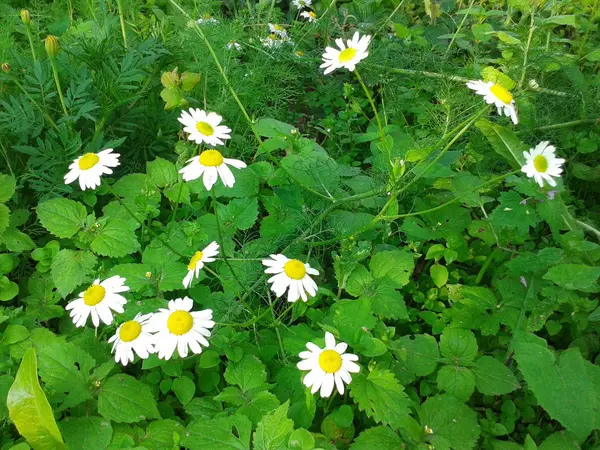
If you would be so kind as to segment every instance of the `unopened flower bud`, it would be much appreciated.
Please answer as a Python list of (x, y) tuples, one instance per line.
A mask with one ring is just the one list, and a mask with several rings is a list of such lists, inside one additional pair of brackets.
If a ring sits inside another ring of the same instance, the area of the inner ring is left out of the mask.
[(50, 35), (46, 37), (45, 42), (45, 48), (46, 52), (50, 58), (55, 58), (58, 53), (60, 47), (57, 38), (52, 35)]
[(537, 89), (539, 88), (539, 84), (538, 83), (535, 79), (531, 79), (528, 83), (530, 88), (533, 89)]
[(29, 26), (31, 22), (31, 19), (29, 11), (25, 9), (22, 9), (20, 12), (20, 16), (21, 20), (25, 25)]
[(1, 67), (3, 72), (8, 74), (11, 70), (11, 68), (10, 64), (5, 62), (6, 63), (3, 63)]

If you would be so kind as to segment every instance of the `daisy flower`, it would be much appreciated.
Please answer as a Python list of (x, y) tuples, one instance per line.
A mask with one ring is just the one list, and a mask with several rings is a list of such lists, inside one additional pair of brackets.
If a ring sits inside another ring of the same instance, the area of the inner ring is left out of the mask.
[(281, 25), (269, 23), (268, 25), (270, 32), (271, 33), (281, 37), (287, 37), (287, 32), (284, 27), (281, 26)]
[(234, 49), (238, 51), (241, 51), (241, 45), (238, 43), (232, 40), (230, 40), (226, 46), (227, 49)]
[(512, 94), (504, 87), (502, 85), (491, 82), (486, 82), (479, 80), (467, 82), (467, 86), (483, 97), (487, 104), (493, 104), (496, 106), (498, 114), (500, 115), (504, 114), (506, 117), (510, 117), (514, 124), (518, 124), (518, 120), (516, 112), (514, 100)]
[(195, 22), (199, 25), (208, 24), (217, 24), (218, 20), (214, 18), (214, 17), (207, 13), (200, 16), (202, 17)]
[(352, 39), (347, 39), (347, 47), (341, 38), (334, 40), (339, 48), (327, 47), (323, 56), (323, 63), (319, 68), (325, 68), (324, 74), (326, 75), (339, 68), (345, 68), (353, 72), (357, 64), (368, 56), (368, 46), (372, 37), (368, 35), (360, 37), (359, 33), (355, 32)]
[(311, 393), (314, 394), (320, 389), (320, 393), (321, 397), (328, 397), (333, 393), (334, 383), (340, 395), (344, 395), (344, 383), (349, 384), (352, 379), (350, 373), (359, 373), (360, 367), (354, 362), (358, 360), (358, 356), (350, 353), (345, 353), (348, 346), (346, 343), (341, 342), (336, 345), (334, 336), (330, 333), (326, 331), (325, 336), (325, 346), (324, 350), (309, 341), (306, 345), (309, 351), (303, 351), (298, 355), (302, 360), (297, 365), (298, 369), (310, 372), (304, 378), (303, 382), (307, 387), (311, 387)]
[(183, 286), (188, 289), (191, 285), (194, 277), (198, 278), (199, 271), (203, 268), (205, 263), (214, 262), (215, 260), (214, 256), (218, 255), (219, 247), (218, 243), (214, 241), (201, 251), (197, 251), (192, 257), (188, 265), (188, 273), (183, 280)]
[(316, 21), (317, 19), (317, 15), (312, 11), (304, 11), (299, 15), (302, 17), (307, 19), (311, 23)]
[(556, 150), (554, 146), (549, 144), (546, 140), (540, 143), (528, 152), (523, 152), (526, 162), (521, 169), (529, 178), (533, 178), (542, 188), (544, 184), (544, 180), (551, 186), (556, 186), (556, 182), (553, 177), (559, 178), (562, 171), (562, 166), (566, 160), (561, 158), (556, 158), (555, 152)]
[(212, 310), (192, 311), (193, 303), (192, 299), (185, 297), (169, 301), (168, 308), (162, 308), (152, 316), (149, 322), (148, 330), (154, 333), (154, 345), (160, 359), (170, 359), (176, 348), (180, 357), (187, 357), (189, 348), (195, 354), (199, 354), (203, 351), (201, 345), (208, 347), (210, 342), (205, 338), (211, 336), (209, 329), (216, 325), (212, 318)]
[(262, 264), (267, 267), (265, 274), (276, 274), (267, 281), (272, 284), (271, 289), (277, 297), (281, 297), (288, 289), (288, 293), (287, 302), (294, 302), (301, 298), (305, 303), (308, 299), (307, 294), (311, 297), (315, 297), (318, 288), (314, 280), (308, 275), (319, 275), (318, 271), (310, 267), (309, 263), (304, 263), (296, 259), (289, 259), (281, 254), (272, 254), (269, 259), (262, 260)]
[(133, 320), (127, 321), (119, 326), (114, 336), (107, 341), (113, 344), (112, 353), (115, 353), (115, 361), (125, 366), (134, 360), (134, 351), (142, 359), (146, 359), (150, 354), (154, 352), (153, 336), (148, 331), (148, 322), (152, 314), (143, 315), (139, 312)]
[(186, 162), (190, 163), (179, 171), (185, 181), (191, 181), (203, 176), (204, 187), (209, 191), (216, 182), (219, 177), (226, 187), (233, 187), (235, 182), (235, 178), (231, 170), (228, 166), (232, 166), (238, 169), (247, 168), (246, 164), (242, 161), (234, 159), (224, 158), (219, 151), (213, 149), (203, 151), (200, 155), (192, 158)]
[(204, 110), (190, 108), (189, 111), (182, 111), (181, 115), (177, 120), (184, 125), (184, 131), (189, 133), (188, 139), (199, 144), (205, 143), (211, 146), (224, 145), (223, 139), (227, 140), (231, 138), (230, 134), (232, 130), (228, 127), (220, 124), (222, 120), (221, 116), (213, 112), (206, 113)]
[(101, 175), (113, 173), (112, 169), (120, 165), (119, 158), (121, 154), (113, 153), (113, 149), (106, 149), (96, 153), (87, 153), (75, 159), (69, 167), (70, 170), (64, 177), (65, 184), (69, 184), (78, 179), (82, 190), (89, 188), (94, 189), (101, 184)]
[(79, 298), (70, 302), (66, 307), (66, 310), (72, 310), (70, 314), (76, 327), (81, 327), (86, 324), (88, 316), (92, 315), (92, 321), (95, 327), (99, 326), (100, 320), (107, 325), (111, 324), (113, 320), (112, 310), (118, 313), (124, 313), (123, 305), (127, 304), (127, 300), (118, 293), (129, 291), (130, 288), (124, 284), (126, 279), (118, 276), (114, 276), (101, 282), (97, 278), (89, 288), (79, 294)]
[(312, 6), (312, 0), (292, 0), (291, 4), (297, 8), (297, 9), (306, 8)]

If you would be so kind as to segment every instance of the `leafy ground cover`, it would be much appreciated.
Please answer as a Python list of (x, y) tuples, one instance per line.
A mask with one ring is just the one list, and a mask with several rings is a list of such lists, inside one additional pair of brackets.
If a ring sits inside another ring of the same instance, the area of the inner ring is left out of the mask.
[(0, 417), (0, 449), (296, 449), (425, 449), (559, 450), (600, 448), (599, 287), (598, 179), (599, 61), (598, 0), (516, 0), (190, 1), (68, 0), (54, 3), (9, 1), (0, 5)]

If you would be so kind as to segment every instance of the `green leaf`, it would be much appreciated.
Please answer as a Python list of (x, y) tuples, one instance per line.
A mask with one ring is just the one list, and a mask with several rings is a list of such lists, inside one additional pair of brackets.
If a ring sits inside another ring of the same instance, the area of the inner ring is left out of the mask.
[(16, 183), (16, 179), (12, 176), (4, 174), (0, 174), (0, 202), (7, 202), (13, 195), (15, 191)]
[(181, 74), (181, 86), (184, 91), (189, 92), (200, 82), (201, 76), (199, 73), (189, 72), (186, 71)]
[(195, 390), (195, 385), (194, 381), (187, 377), (183, 376), (184, 377), (179, 377), (173, 380), (171, 387), (171, 389), (175, 394), (182, 405), (184, 406), (188, 404), (194, 396)]
[(36, 354), (34, 349), (30, 348), (25, 352), (17, 373), (15, 380), (8, 393), (7, 402), (10, 417), (20, 434), (27, 440), (29, 444), (37, 450), (60, 450), (66, 447), (54, 418), (51, 407), (38, 381)]
[(488, 140), (494, 150), (501, 156), (515, 169), (524, 166), (524, 161), (523, 152), (530, 148), (519, 140), (515, 133), (497, 124), (492, 123), (486, 119), (479, 119), (475, 124), (481, 132)]
[(430, 268), (430, 274), (435, 285), (439, 288), (443, 287), (447, 283), (449, 274), (447, 269), (444, 265), (438, 264), (433, 264)]
[(10, 210), (6, 205), (2, 204), (0, 204), (0, 236), (7, 229), (10, 222)]
[(466, 329), (446, 327), (443, 332), (440, 339), (440, 351), (443, 357), (450, 359), (454, 364), (459, 365), (467, 364), (474, 360), (477, 354), (478, 347), (476, 338), (472, 331)]
[(367, 292), (373, 281), (373, 277), (367, 268), (360, 264), (358, 264), (350, 273), (348, 276), (344, 286), (346, 290), (349, 294), (357, 297), (362, 295)]
[(148, 386), (132, 377), (124, 374), (116, 374), (105, 381), (101, 388), (98, 398), (98, 412), (107, 419), (117, 422), (131, 423), (151, 419), (160, 418), (156, 402), (153, 395)]
[(413, 340), (410, 336), (404, 336), (397, 340), (391, 342), (391, 348), (396, 356), (404, 365), (406, 370), (412, 374), (419, 377), (426, 376), (434, 372), (437, 366), (440, 356), (436, 339), (432, 336), (425, 334), (420, 335), (415, 335)]
[(445, 365), (438, 371), (437, 380), (438, 387), (441, 391), (445, 391), (459, 400), (464, 402), (467, 401), (474, 391), (475, 385), (475, 378), (471, 370), (464, 367), (453, 365)]
[(91, 250), (100, 255), (112, 257), (122, 257), (140, 250), (140, 245), (135, 234), (135, 228), (130, 222), (120, 219), (115, 218), (107, 221), (105, 225), (98, 229), (96, 234), (90, 245)]
[(9, 280), (6, 276), (2, 275), (0, 278), (0, 301), (6, 301), (10, 300), (15, 297), (16, 297), (19, 292), (19, 286), (15, 283)]
[(350, 446), (350, 450), (396, 450), (403, 447), (403, 441), (393, 430), (386, 426), (377, 426), (363, 431), (354, 441)]
[(61, 238), (69, 238), (75, 235), (78, 231), (84, 227), (87, 214), (85, 206), (78, 202), (63, 198), (56, 198), (42, 203), (37, 208), (37, 214), (41, 224), (49, 231), (53, 234)]
[(76, 287), (90, 280), (90, 276), (97, 262), (97, 258), (92, 252), (64, 249), (59, 251), (52, 261), (51, 271), (52, 279), (58, 291), (63, 298), (74, 291)]
[[(139, 446), (143, 448), (159, 450), (172, 450), (179, 447), (178, 445), (179, 439), (185, 434), (185, 427), (180, 423), (174, 420), (165, 419), (161, 420), (153, 421), (147, 428), (143, 436), (143, 440), (139, 442)], [(176, 443), (176, 435), (178, 437)]]
[(315, 447), (315, 440), (311, 433), (305, 429), (301, 428), (293, 431), (290, 436), (288, 442), (288, 446), (290, 450), (313, 450)]
[(433, 434), (429, 435), (429, 441), (434, 445), (436, 449), (459, 449), (463, 450), (474, 448), (480, 433), (480, 431), (477, 419), (477, 415), (472, 409), (465, 405), (455, 398), (449, 395), (436, 395), (438, 396), (428, 398), (420, 409), (419, 414), (422, 426), (427, 426), (433, 430)]
[(537, 448), (540, 450), (580, 450), (581, 448), (577, 439), (572, 433), (567, 432), (563, 431), (559, 431), (554, 433), (544, 440), (544, 442)]
[(252, 355), (246, 354), (239, 362), (230, 362), (225, 370), (224, 377), (227, 382), (232, 385), (237, 385), (244, 392), (260, 387), (266, 382), (267, 373), (265, 367), (259, 359)]
[[(241, 405), (237, 410), (236, 414), (243, 414), (251, 420), (254, 426), (256, 426), (263, 416), (272, 411), (280, 405), (280, 403), (276, 396), (270, 392), (266, 391), (261, 391), (256, 393), (249, 402)], [(243, 394), (237, 388), (233, 388), (237, 390), (237, 400), (243, 398)]]
[(377, 283), (375, 292), (366, 294), (363, 298), (368, 298), (372, 299), (372, 310), (374, 314), (381, 318), (409, 320), (409, 317), (406, 305), (402, 294), (391, 286), (389, 281), (384, 280)]
[(267, 137), (277, 137), (283, 135), (292, 135), (292, 130), (297, 131), (297, 129), (293, 126), (277, 120), (270, 118), (262, 118), (255, 122), (255, 128), (257, 132), (260, 136)]
[(412, 256), (408, 251), (400, 250), (394, 250), (392, 251), (386, 251), (378, 252), (371, 258), (370, 265), (371, 273), (376, 280), (386, 279), (393, 281), (396, 287), (400, 288), (408, 284), (414, 270), (414, 260)]
[(566, 289), (573, 290), (579, 290), (587, 292), (598, 292), (598, 286), (597, 280), (600, 276), (600, 267), (589, 266), (580, 264), (558, 264), (549, 269), (546, 273), (543, 278), (549, 280)]
[(258, 216), (258, 200), (255, 198), (232, 199), (226, 207), (222, 206), (220, 208), (220, 219), (222, 222), (222, 226), (228, 229), (232, 229), (247, 230), (253, 226)]
[(88, 416), (86, 417), (68, 417), (61, 421), (59, 425), (66, 443), (70, 449), (79, 448), (89, 450), (105, 450), (111, 442), (113, 431), (110, 421), (99, 417)]
[(311, 149), (297, 154), (291, 154), (285, 157), (280, 161), (281, 165), (288, 173), (293, 175), (297, 182), (318, 192), (325, 195), (338, 188), (339, 184), (339, 170), (337, 162), (326, 154)]
[[(1, 241), (5, 243), (7, 249), (12, 252), (20, 252), (32, 250), (37, 247), (36, 246), (32, 239), (26, 234), (20, 231), (13, 227), (10, 227), (4, 231), (0, 237)], [(1, 214), (1, 207), (0, 209), (0, 216)]]
[(565, 25), (576, 27), (577, 26), (576, 19), (576, 15), (555, 15), (545, 18), (541, 18), (539, 21), (540, 25), (544, 26), (547, 25), (552, 25), (556, 26)]
[(490, 356), (483, 356), (477, 360), (473, 369), (475, 376), (475, 382), (478, 391), (485, 395), (504, 395), (520, 388), (518, 381), (510, 369), (505, 364)]
[(147, 162), (146, 167), (147, 174), (151, 181), (157, 186), (161, 188), (174, 185), (178, 180), (178, 174), (175, 166), (171, 161), (158, 157), (153, 161)]
[(186, 429), (186, 432), (182, 438), (182, 445), (191, 450), (250, 450), (250, 440), (252, 428), (251, 422), (244, 415), (235, 415), (237, 416), (222, 417), (209, 420), (202, 419), (191, 422)]
[(289, 399), (272, 413), (264, 416), (258, 424), (255, 432), (253, 436), (253, 450), (282, 450), (286, 449), (287, 438), (294, 428), (294, 422), (287, 418), (287, 414), (289, 406)]
[(156, 274), (152, 272), (152, 267), (148, 264), (120, 264), (113, 267), (109, 273), (109, 276), (119, 275), (126, 279), (126, 285), (130, 288), (131, 292), (138, 292), (146, 290), (144, 289), (149, 289), (153, 286)]
[(395, 429), (401, 428), (403, 422), (409, 415), (409, 409), (410, 403), (404, 390), (391, 372), (386, 370), (375, 369), (366, 376), (361, 373), (354, 374), (352, 383), (349, 385), (350, 391), (350, 395), (358, 406), (360, 410), (365, 412), (368, 417), (372, 417), (376, 421), (388, 425)]
[(338, 330), (342, 339), (348, 342), (355, 343), (359, 342), (361, 333), (364, 333), (363, 329), (368, 330), (372, 329), (376, 325), (377, 321), (372, 312), (371, 305), (371, 301), (367, 298), (361, 298), (357, 300), (344, 300), (336, 302), (330, 309), (329, 313), (333, 318), (333, 324)]
[(501, 192), (499, 200), (500, 204), (492, 213), (489, 217), (493, 225), (508, 229), (515, 229), (521, 234), (526, 236), (529, 232), (529, 228), (534, 226), (539, 222), (539, 218), (535, 211), (529, 203), (523, 203), (523, 198), (515, 191)]
[(571, 348), (564, 351), (557, 357), (548, 349), (545, 341), (534, 335), (529, 335), (514, 343), (514, 356), (529, 388), (534, 394), (538, 402), (552, 418), (558, 421), (568, 430), (574, 433), (580, 441), (584, 441), (591, 431), (600, 427), (600, 368), (584, 359), (577, 348)]

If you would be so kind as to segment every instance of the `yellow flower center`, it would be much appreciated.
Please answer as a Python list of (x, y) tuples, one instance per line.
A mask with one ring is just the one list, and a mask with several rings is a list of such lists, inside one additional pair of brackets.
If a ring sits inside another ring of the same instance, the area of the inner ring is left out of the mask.
[(317, 17), (317, 16), (314, 12), (310, 11), (309, 10), (308, 14), (311, 18), (316, 19)]
[(181, 310), (179, 310), (172, 313), (169, 317), (167, 323), (167, 328), (171, 333), (179, 336), (185, 334), (190, 331), (193, 325), (193, 318), (189, 312)]
[(191, 259), (189, 264), (188, 265), (188, 270), (194, 270), (198, 262), (201, 261), (203, 254), (201, 251), (197, 251), (193, 256)]
[(340, 63), (345, 63), (351, 61), (355, 56), (357, 52), (357, 50), (353, 48), (347, 48), (340, 53), (338, 58)]
[(136, 321), (132, 320), (124, 323), (121, 327), (119, 333), (119, 337), (121, 341), (126, 342), (130, 342), (136, 339), (140, 335), (142, 328), (140, 323)]
[(285, 263), (284, 267), (284, 271), (287, 276), (295, 280), (300, 280), (304, 278), (306, 271), (304, 264), (300, 260), (292, 259)]
[(537, 172), (541, 173), (545, 173), (548, 169), (548, 161), (546, 157), (542, 155), (539, 155), (534, 158), (533, 164)]
[(206, 150), (200, 154), (199, 159), (200, 164), (204, 166), (220, 166), (223, 162), (223, 158), (220, 152), (216, 150)]
[(304, 56), (304, 53), (303, 52), (298, 50), (298, 51), (295, 52), (297, 56)]
[(342, 359), (339, 353), (334, 350), (324, 350), (319, 356), (319, 365), (324, 372), (329, 373), (335, 373), (341, 368), (342, 364)]
[(84, 303), (89, 306), (94, 306), (101, 302), (104, 298), (107, 290), (103, 286), (94, 284), (87, 289), (84, 293)]
[(272, 40), (276, 40), (276, 38), (275, 34), (270, 34), (268, 37), (268, 39)]
[(210, 136), (214, 134), (214, 129), (209, 123), (200, 121), (196, 124), (197, 131), (206, 136)]
[(274, 29), (277, 31), (282, 31), (285, 29), (282, 26), (278, 25), (274, 25)]
[(506, 104), (510, 104), (512, 102), (513, 98), (511, 94), (507, 89), (502, 86), (498, 84), (494, 84), (490, 89), (490, 91), (497, 99)]
[(93, 167), (98, 163), (100, 158), (99, 158), (97, 154), (93, 153), (87, 153), (79, 159), (78, 164), (80, 169), (83, 170), (87, 170)]

